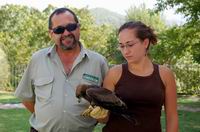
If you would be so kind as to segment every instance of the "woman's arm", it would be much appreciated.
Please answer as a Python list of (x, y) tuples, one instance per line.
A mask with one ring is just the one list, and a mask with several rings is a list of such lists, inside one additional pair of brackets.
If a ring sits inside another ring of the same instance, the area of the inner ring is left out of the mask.
[(117, 65), (115, 66), (114, 66), (108, 71), (106, 76), (105, 77), (103, 84), (103, 87), (109, 90), (114, 91), (115, 90), (115, 86), (119, 79), (120, 79), (122, 72), (122, 65)]
[[(103, 85), (103, 87), (111, 91), (114, 91), (115, 90), (115, 86), (121, 75), (122, 70), (121, 65), (117, 65), (113, 67), (107, 72), (107, 73), (104, 80)], [(108, 111), (107, 117), (102, 119), (97, 119), (98, 122), (102, 123), (106, 123), (108, 121), (109, 117), (109, 113)]]
[(176, 89), (176, 85), (175, 78), (171, 70), (168, 68), (164, 66), (160, 66), (160, 74), (162, 79), (165, 86), (165, 108), (166, 124), (166, 132), (178, 132), (178, 122), (177, 105), (177, 100)]

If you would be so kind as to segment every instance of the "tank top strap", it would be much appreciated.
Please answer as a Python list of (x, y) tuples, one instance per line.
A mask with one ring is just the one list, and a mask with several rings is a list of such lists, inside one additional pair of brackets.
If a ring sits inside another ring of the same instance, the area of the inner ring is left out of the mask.
[(122, 75), (127, 75), (128, 71), (128, 64), (127, 63), (123, 63), (122, 66)]
[(119, 80), (116, 85), (116, 86), (121, 82), (122, 82), (127, 78), (128, 72), (128, 65), (129, 64), (125, 63), (120, 64), (122, 65), (122, 71), (121, 76)]
[(159, 72), (159, 65), (154, 63), (153, 64), (154, 70), (154, 74), (159, 75), (160, 75)]
[(154, 75), (153, 76), (159, 80), (161, 81), (159, 82), (162, 82), (162, 85), (164, 89), (164, 85), (160, 75), (159, 69), (159, 65), (158, 64), (154, 64), (153, 62), (154, 70)]

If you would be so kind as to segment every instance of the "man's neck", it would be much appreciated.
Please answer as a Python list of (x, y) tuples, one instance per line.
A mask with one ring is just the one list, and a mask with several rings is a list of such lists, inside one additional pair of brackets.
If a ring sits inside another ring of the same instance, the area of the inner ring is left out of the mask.
[(57, 51), (58, 55), (62, 63), (65, 70), (65, 73), (68, 74), (70, 73), (74, 62), (79, 54), (80, 54), (80, 51), (81, 49), (79, 45), (77, 45), (77, 47), (71, 50), (64, 51), (61, 49), (59, 50), (58, 48)]

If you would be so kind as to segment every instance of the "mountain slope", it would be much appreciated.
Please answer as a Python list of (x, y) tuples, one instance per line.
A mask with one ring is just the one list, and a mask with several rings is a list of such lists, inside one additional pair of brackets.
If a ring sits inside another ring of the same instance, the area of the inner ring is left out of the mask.
[(125, 18), (124, 16), (114, 12), (108, 10), (103, 8), (92, 8), (94, 9), (90, 9), (91, 14), (93, 15), (96, 21), (96, 23), (101, 25), (102, 24), (108, 24), (112, 25), (116, 27), (118, 27), (124, 23), (125, 22)]

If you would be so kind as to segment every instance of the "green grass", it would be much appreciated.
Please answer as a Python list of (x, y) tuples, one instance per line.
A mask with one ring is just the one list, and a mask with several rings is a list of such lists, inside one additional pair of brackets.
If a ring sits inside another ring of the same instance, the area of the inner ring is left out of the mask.
[[(0, 132), (27, 132), (29, 129), (28, 119), (30, 115), (30, 114), (27, 110), (23, 109), (12, 109), (8, 110), (0, 110)], [(199, 126), (200, 118), (200, 112), (191, 112), (179, 111), (179, 126), (180, 132), (199, 132), (200, 130), (200, 124)], [(100, 125), (97, 125), (94, 131), (95, 132), (101, 132), (102, 124), (98, 124)], [(163, 114), (161, 118), (162, 124), (166, 123), (165, 122), (164, 116)], [(164, 132), (164, 125), (162, 125), (163, 127), (163, 132)]]
[(178, 112), (179, 116), (179, 126), (180, 132), (200, 132), (200, 112), (190, 112), (180, 111)]
[(11, 109), (7, 110), (0, 110), (0, 132), (28, 132), (29, 130), (29, 124), (28, 119), (30, 115), (30, 113), (24, 109)]
[[(179, 132), (200, 132), (200, 124), (199, 126), (200, 120), (200, 112), (188, 112), (180, 110), (179, 112), (178, 110), (179, 124)], [(164, 112), (162, 112), (161, 122), (162, 124), (162, 131), (165, 132), (165, 121)]]
[(184, 97), (179, 97), (177, 101), (179, 105), (182, 105), (192, 107), (196, 107), (200, 108), (200, 98), (196, 96), (192, 96), (186, 97), (182, 96)]
[(14, 98), (14, 94), (9, 92), (4, 92), (0, 91), (0, 103), (18, 103), (21, 101), (15, 97)]
[[(25, 132), (29, 131), (29, 125), (28, 121), (30, 114), (27, 110), (23, 109), (12, 109), (8, 110), (0, 110), (0, 132)], [(200, 132), (200, 112), (194, 112), (178, 111), (179, 117), (179, 131), (182, 132)], [(198, 97), (181, 97), (179, 98), (178, 99), (178, 104), (180, 104), (185, 106), (196, 107), (200, 108), (200, 101)], [(20, 102), (19, 100), (14, 97), (12, 93), (10, 93), (0, 92), (0, 103), (13, 103)], [(94, 132), (101, 132), (101, 130), (103, 126), (102, 124), (98, 124), (95, 129)], [(162, 113), (161, 121), (162, 123), (163, 132), (166, 130), (164, 130), (165, 126), (164, 127), (165, 122), (164, 113)]]

